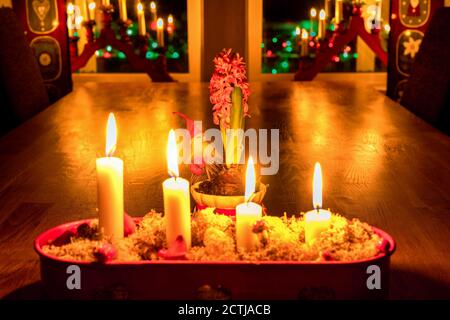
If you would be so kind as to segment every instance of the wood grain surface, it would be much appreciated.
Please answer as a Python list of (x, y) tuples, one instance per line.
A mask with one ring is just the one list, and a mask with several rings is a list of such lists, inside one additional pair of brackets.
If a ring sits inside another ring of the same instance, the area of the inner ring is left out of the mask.
[[(250, 113), (247, 127), (280, 129), (280, 168), (277, 175), (264, 177), (263, 181), (271, 185), (264, 201), (272, 215), (293, 214), (312, 208), (311, 182), (314, 163), (318, 160), (322, 165), (324, 180), (324, 206), (351, 218), (357, 217), (392, 234), (399, 245), (392, 259), (391, 299), (450, 298), (450, 259), (448, 254), (450, 233), (450, 139), (374, 89), (374, 84), (361, 75), (348, 75), (339, 77), (320, 76), (316, 81), (305, 83), (281, 82), (251, 83)], [(208, 87), (207, 83), (176, 83), (164, 84), (133, 82), (116, 83), (80, 81), (72, 93), (7, 135), (0, 138), (0, 297), (19, 299), (40, 297), (38, 257), (32, 246), (35, 237), (48, 228), (69, 221), (96, 216), (96, 182), (95, 159), (104, 153), (105, 126), (109, 111), (115, 113), (118, 125), (117, 153), (125, 162), (125, 209), (132, 216), (140, 216), (152, 209), (163, 211), (162, 181), (166, 178), (165, 147), (169, 128), (183, 127), (183, 122), (171, 113), (177, 110), (212, 127)], [(187, 169), (183, 167), (182, 175), (187, 175)]]

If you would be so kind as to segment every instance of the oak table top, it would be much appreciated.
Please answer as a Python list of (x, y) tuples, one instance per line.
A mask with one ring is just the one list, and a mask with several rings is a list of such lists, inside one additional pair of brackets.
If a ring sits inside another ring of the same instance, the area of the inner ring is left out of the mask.
[[(385, 96), (359, 75), (337, 78), (320, 77), (311, 83), (265, 82), (251, 84), (250, 113), (247, 127), (280, 129), (280, 167), (277, 175), (263, 177), (270, 186), (264, 203), (273, 215), (293, 214), (310, 209), (312, 205), (311, 182), (315, 161), (321, 162), (324, 179), (324, 206), (349, 217), (356, 217), (389, 232), (397, 240), (397, 250), (392, 259), (391, 282), (391, 299), (450, 298), (450, 260), (449, 256), (450, 222), (450, 139)], [(105, 126), (109, 111), (115, 112), (119, 134), (116, 154), (125, 162), (125, 209), (132, 216), (141, 216), (153, 208), (163, 212), (162, 181), (167, 177), (165, 149), (169, 128), (183, 127), (183, 121), (172, 115), (172, 111), (179, 111), (204, 122), (204, 126), (212, 126), (208, 87), (207, 83), (178, 83), (162, 84), (142, 82), (99, 82), (85, 81), (77, 84), (73, 92), (32, 119), (0, 139), (0, 297), (24, 298), (36, 297), (39, 285), (39, 259), (32, 246), (34, 238), (46, 229), (65, 222), (96, 216), (96, 182), (95, 159), (104, 153)]]

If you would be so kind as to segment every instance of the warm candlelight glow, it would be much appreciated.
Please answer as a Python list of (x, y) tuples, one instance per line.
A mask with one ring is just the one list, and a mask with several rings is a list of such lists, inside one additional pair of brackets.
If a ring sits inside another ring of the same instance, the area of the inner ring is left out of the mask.
[(246, 181), (244, 202), (236, 206), (236, 242), (238, 250), (251, 250), (255, 249), (258, 243), (258, 239), (256, 235), (253, 231), (253, 227), (257, 221), (261, 219), (262, 215), (262, 207), (258, 204), (250, 201), (255, 191), (255, 174), (254, 165), (252, 157), (249, 157), (246, 172)]
[(311, 17), (315, 18), (317, 14), (317, 12), (315, 8), (311, 8), (310, 13)]
[(297, 26), (296, 29), (296, 35), (300, 35), (301, 31), (300, 27)]
[(164, 25), (164, 22), (162, 18), (158, 18), (157, 23), (157, 28), (159, 29), (163, 29)]
[(155, 11), (156, 9), (156, 3), (152, 1), (150, 4), (150, 7), (151, 11)]
[(173, 22), (174, 20), (172, 15), (170, 14), (168, 17), (168, 24), (173, 24)]
[(94, 10), (96, 7), (96, 3), (94, 2), (90, 2), (88, 6), (88, 7), (90, 10)]
[(117, 136), (117, 131), (115, 118), (113, 113), (110, 113), (108, 119), (106, 131), (106, 146), (105, 150), (106, 152), (106, 156), (111, 157), (113, 154), (116, 148)]
[(72, 3), (68, 3), (67, 8), (67, 14), (70, 15), (74, 14), (74, 5)]
[(322, 10), (324, 9), (320, 10), (319, 17), (320, 20), (325, 20), (326, 15), (324, 10)]
[(137, 7), (138, 13), (142, 13), (143, 11), (143, 7), (142, 3), (139, 2), (137, 5)]
[(246, 172), (246, 178), (245, 183), (246, 181), (245, 190), (245, 202), (248, 202), (255, 191), (255, 173), (253, 160), (251, 156), (250, 155), (248, 162)]
[(305, 29), (303, 29), (301, 34), (301, 38), (304, 40), (308, 39), (308, 35), (309, 37), (307, 30)]
[(178, 154), (174, 130), (172, 128), (169, 133), (168, 143), (167, 148), (167, 153), (166, 151), (168, 168), (169, 175), (173, 177), (177, 177), (179, 176), (178, 163), (177, 158), (178, 160), (177, 154)]
[(313, 182), (313, 208), (321, 208), (322, 206), (322, 173), (320, 163), (316, 162), (315, 164)]

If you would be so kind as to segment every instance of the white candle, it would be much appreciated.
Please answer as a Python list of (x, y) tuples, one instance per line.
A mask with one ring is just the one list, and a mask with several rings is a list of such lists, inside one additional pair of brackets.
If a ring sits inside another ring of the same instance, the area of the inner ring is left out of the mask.
[(157, 19), (157, 10), (156, 3), (152, 1), (150, 4), (151, 19), (152, 19), (151, 21), (156, 23)]
[(95, 20), (95, 15), (96, 3), (92, 1), (93, 2), (90, 2), (88, 6), (89, 16), (89, 20)]
[(138, 27), (138, 34), (142, 36), (145, 36), (146, 34), (145, 15), (142, 3), (139, 2), (137, 6)]
[(102, 0), (101, 3), (102, 1), (102, 5), (109, 6), (110, 4), (110, 0)]
[(376, 7), (377, 9), (375, 23), (376, 21), (376, 27), (379, 28), (380, 28), (381, 22), (381, 2), (382, 1), (378, 0), (376, 2)]
[(120, 20), (125, 21), (129, 20), (128, 19), (127, 14), (127, 1), (125, 0), (119, 0), (118, 7), (119, 5), (119, 12)]
[(315, 21), (317, 16), (317, 12), (315, 8), (311, 8), (310, 13), (310, 33), (313, 33), (314, 31), (314, 21)]
[(322, 205), (322, 175), (320, 163), (316, 163), (315, 165), (313, 183), (313, 206), (315, 209), (308, 211), (305, 215), (305, 241), (308, 243), (312, 243), (317, 237), (321, 232), (325, 231), (329, 228), (331, 216), (331, 211), (321, 209)]
[(325, 4), (324, 2), (324, 8), (326, 16), (327, 17), (329, 17), (330, 13), (330, 0), (324, 0)]
[(164, 22), (162, 18), (158, 18), (157, 23), (157, 38), (158, 46), (160, 47), (164, 47)]
[(172, 15), (170, 14), (168, 17), (167, 21), (168, 23), (167, 29), (169, 42), (171, 42), (173, 41), (174, 27), (174, 19)]
[(97, 159), (96, 162), (98, 197), (99, 229), (104, 237), (119, 239), (123, 237), (124, 233), (124, 214), (123, 191), (123, 161), (116, 157), (112, 157), (116, 146), (117, 135), (116, 130), (115, 116), (111, 113), (108, 118), (106, 144), (106, 157)]
[(178, 237), (182, 236), (188, 249), (191, 247), (191, 225), (190, 202), (189, 183), (186, 179), (179, 178), (177, 155), (178, 155), (174, 131), (170, 130), (167, 148), (167, 155), (168, 169), (169, 173), (172, 177), (163, 181), (164, 206), (167, 242), (168, 247), (172, 246)]
[(236, 241), (238, 250), (245, 250), (249, 251), (255, 249), (257, 245), (258, 239), (257, 235), (253, 231), (253, 227), (256, 222), (262, 218), (262, 207), (255, 203), (249, 201), (255, 190), (255, 172), (252, 158), (249, 157), (246, 174), (245, 202), (236, 206)]
[(335, 5), (335, 21), (336, 23), (340, 23), (342, 19), (343, 11), (343, 1), (341, 0), (336, 0)]
[(325, 19), (326, 17), (324, 9), (320, 10), (319, 17), (318, 35), (319, 40), (325, 36), (325, 32), (326, 26)]
[(301, 56), (307, 56), (308, 54), (308, 40), (309, 36), (307, 30), (305, 29), (303, 29), (301, 35)]
[(74, 19), (75, 15), (74, 10), (74, 6), (72, 3), (68, 3), (67, 6), (67, 27), (69, 35), (69, 37), (73, 37), (74, 36), (75, 28), (75, 23)]

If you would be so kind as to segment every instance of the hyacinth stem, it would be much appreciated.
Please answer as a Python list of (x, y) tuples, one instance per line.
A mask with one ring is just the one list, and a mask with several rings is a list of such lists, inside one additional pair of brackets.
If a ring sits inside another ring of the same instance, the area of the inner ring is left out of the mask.
[(225, 157), (227, 166), (230, 166), (232, 164), (238, 164), (240, 159), (242, 144), (242, 136), (239, 135), (239, 129), (244, 130), (245, 123), (244, 112), (242, 104), (242, 90), (238, 87), (234, 87), (231, 96), (232, 106), (230, 114), (230, 124), (229, 129), (233, 129), (231, 131), (227, 132), (225, 128), (221, 126), (222, 138), (224, 143), (225, 151)]

